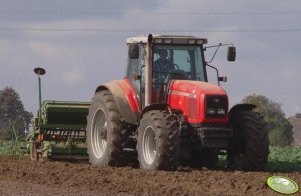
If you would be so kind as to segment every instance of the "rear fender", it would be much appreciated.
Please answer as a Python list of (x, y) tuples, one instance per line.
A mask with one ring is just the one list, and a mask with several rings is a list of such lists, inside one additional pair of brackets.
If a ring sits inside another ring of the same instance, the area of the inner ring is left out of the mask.
[(118, 108), (120, 113), (123, 117), (124, 121), (130, 124), (137, 124), (139, 119), (139, 114), (140, 114), (138, 102), (137, 98), (134, 97), (135, 93), (134, 89), (130, 87), (128, 83), (124, 80), (117, 80), (119, 81), (114, 81), (98, 86), (95, 92), (95, 93), (104, 90), (109, 90), (112, 94), (115, 102)]
[(232, 122), (232, 120), (236, 115), (237, 114), (242, 111), (250, 111), (257, 107), (257, 106), (253, 104), (249, 104), (243, 103), (245, 104), (237, 104), (233, 106), (229, 112), (229, 122)]

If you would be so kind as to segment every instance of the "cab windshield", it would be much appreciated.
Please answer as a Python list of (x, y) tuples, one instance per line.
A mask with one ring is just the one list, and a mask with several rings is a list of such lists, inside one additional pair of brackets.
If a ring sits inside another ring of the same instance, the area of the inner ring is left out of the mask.
[(193, 45), (155, 45), (153, 49), (154, 53), (153, 54), (153, 71), (154, 83), (161, 84), (166, 84), (167, 80), (174, 79), (194, 80), (199, 81), (206, 81), (205, 69), (204, 62), (201, 50), (201, 46)]

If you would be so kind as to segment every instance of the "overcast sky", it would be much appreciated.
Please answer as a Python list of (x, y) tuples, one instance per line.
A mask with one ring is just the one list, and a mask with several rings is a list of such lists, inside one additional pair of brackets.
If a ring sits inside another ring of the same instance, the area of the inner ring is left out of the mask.
[[(226, 62), (226, 48), (222, 48), (211, 64), (219, 68), (220, 74), (228, 76), (228, 82), (221, 85), (228, 93), (231, 105), (240, 102), (242, 98), (253, 93), (264, 95), (276, 102), (281, 103), (287, 117), (301, 111), (301, 90), (299, 81), (301, 70), (301, 0), (229, 0), (225, 1), (215, 0), (155, 0), (151, 1), (143, 0), (112, 1), (92, 0), (0, 0), (0, 89), (10, 86), (18, 92), (26, 109), (35, 114), (38, 108), (38, 88), (37, 78), (33, 72), (34, 67), (43, 67), (48, 72), (42, 78), (43, 99), (90, 101), (97, 85), (111, 80), (120, 79), (124, 76), (127, 54), (125, 41), (127, 37), (144, 34), (183, 34), (194, 35), (208, 38), (208, 45), (214, 45), (220, 43), (234, 43), (237, 49), (237, 61), (233, 63)], [(212, 51), (206, 51), (207, 60), (211, 59)]]

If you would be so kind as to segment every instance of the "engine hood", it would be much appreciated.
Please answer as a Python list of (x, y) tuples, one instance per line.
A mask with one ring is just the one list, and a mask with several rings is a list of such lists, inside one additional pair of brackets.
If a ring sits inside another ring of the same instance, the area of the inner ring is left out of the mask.
[[(225, 90), (219, 86), (205, 82), (184, 80), (174, 80), (169, 83), (167, 104), (169, 104), (170, 108), (182, 112), (185, 121), (193, 125), (199, 126), (203, 123), (220, 123), (227, 124), (228, 99), (227, 94)], [(217, 113), (220, 109), (224, 110), (224, 115), (217, 115)], [(207, 112), (207, 109), (214, 110), (214, 114), (212, 115)]]
[(184, 80), (173, 80), (175, 81), (171, 81), (169, 87), (169, 93), (189, 93), (191, 96), (196, 95), (227, 95), (226, 91), (224, 89), (217, 85), (212, 84), (205, 82), (196, 81)]

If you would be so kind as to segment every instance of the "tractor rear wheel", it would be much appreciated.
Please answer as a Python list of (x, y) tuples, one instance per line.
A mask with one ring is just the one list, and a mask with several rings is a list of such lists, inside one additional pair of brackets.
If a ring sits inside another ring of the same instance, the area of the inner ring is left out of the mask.
[(231, 120), (231, 124), (234, 131), (233, 137), (230, 141), (229, 148), (227, 154), (228, 167), (235, 170), (252, 171), (265, 170), (268, 162), (269, 146), (268, 132), (266, 128), (266, 124), (260, 114), (252, 111), (241, 111), (236, 114)]
[(180, 146), (179, 128), (178, 121), (177, 117), (167, 111), (154, 110), (148, 112), (144, 114), (141, 120), (140, 125), (138, 128), (138, 138), (137, 145), (138, 159), (140, 164), (140, 168), (144, 169), (153, 170), (175, 170), (179, 164)]
[(124, 154), (123, 149), (126, 139), (126, 132), (123, 125), (122, 121), (122, 117), (120, 114), (112, 95), (108, 90), (104, 90), (96, 93), (93, 99), (89, 110), (89, 114), (87, 118), (87, 145), (87, 149), (89, 156), (89, 161), (92, 165), (101, 166), (121, 166), (125, 164), (122, 159)]

